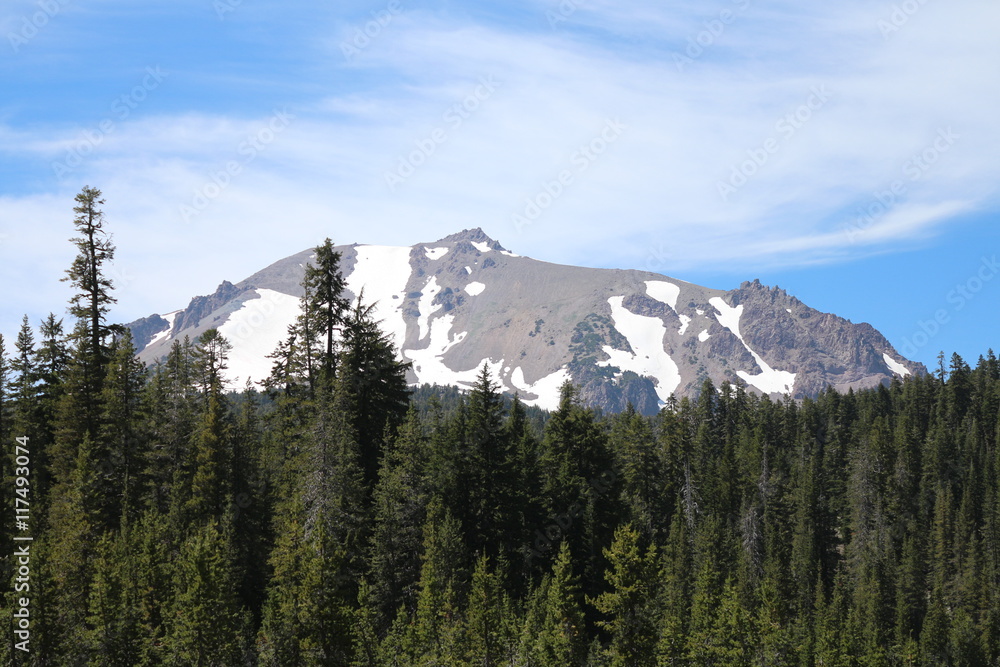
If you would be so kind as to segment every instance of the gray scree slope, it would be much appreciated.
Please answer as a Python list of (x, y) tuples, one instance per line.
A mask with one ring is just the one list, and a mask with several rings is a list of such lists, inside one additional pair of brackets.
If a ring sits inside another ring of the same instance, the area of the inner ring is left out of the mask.
[[(670, 394), (695, 397), (704, 379), (745, 384), (751, 391), (773, 395), (814, 396), (828, 386), (844, 391), (888, 383), (894, 374), (925, 373), (923, 365), (904, 359), (875, 328), (812, 309), (782, 290), (750, 281), (727, 293), (645, 271), (596, 269), (558, 265), (512, 254), (477, 228), (405, 250), (368, 246), (340, 246), (342, 272), (355, 290), (365, 278), (365, 301), (377, 300), (378, 315), (394, 333), (402, 358), (414, 362), (408, 381), (469, 386), (485, 361), (506, 391), (518, 391), (526, 402), (553, 409), (561, 383), (568, 378), (581, 387), (584, 401), (608, 411), (621, 411), (629, 401), (644, 414), (655, 413)], [(234, 285), (225, 281), (213, 295), (194, 298), (185, 309), (164, 316), (153, 315), (130, 324), (141, 359), (151, 364), (166, 355), (174, 340), (196, 337), (209, 328), (229, 329), (234, 347), (230, 371), (233, 389), (264, 378), (268, 365), (261, 357), (272, 349), (294, 318), (303, 270), (313, 253), (307, 250), (279, 261)], [(254, 364), (240, 362), (256, 355)]]

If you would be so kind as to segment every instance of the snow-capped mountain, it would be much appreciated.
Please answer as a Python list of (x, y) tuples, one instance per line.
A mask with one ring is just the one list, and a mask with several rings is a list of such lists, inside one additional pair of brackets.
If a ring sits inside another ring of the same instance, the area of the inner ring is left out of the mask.
[[(413, 247), (361, 245), (339, 246), (341, 265), (352, 298), (362, 292), (366, 303), (376, 302), (377, 317), (396, 342), (402, 358), (413, 363), (410, 382), (470, 387), (485, 361), (504, 390), (517, 391), (527, 403), (555, 409), (561, 384), (568, 379), (582, 387), (583, 400), (615, 412), (629, 401), (646, 414), (654, 413), (671, 394), (694, 396), (705, 378), (743, 383), (758, 394), (812, 396), (830, 385), (844, 391), (888, 382), (893, 376), (927, 372), (923, 365), (904, 359), (875, 328), (814, 310), (781, 290), (750, 281), (726, 293), (645, 271), (596, 269), (551, 264), (511, 253), (476, 228)], [(310, 249), (279, 261), (235, 285), (225, 281), (212, 295), (194, 298), (184, 310), (148, 317), (130, 324), (141, 358), (149, 363), (166, 355), (174, 339), (193, 338), (215, 327), (234, 344), (229, 363), (230, 386), (238, 388), (269, 375), (271, 354), (298, 313), (302, 274), (314, 251)]]

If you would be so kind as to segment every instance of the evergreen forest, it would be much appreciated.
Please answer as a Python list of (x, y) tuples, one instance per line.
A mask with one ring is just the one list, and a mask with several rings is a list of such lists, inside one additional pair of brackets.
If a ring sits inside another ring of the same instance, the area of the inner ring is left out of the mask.
[[(406, 368), (363, 297), (349, 302), (333, 243), (327, 238), (305, 270), (300, 316), (272, 355), (268, 381), (236, 393), (226, 389), (230, 341), (212, 328), (195, 340), (176, 341), (167, 357), (149, 368), (139, 361), (129, 330), (108, 320), (117, 298), (107, 271), (116, 251), (104, 218), (100, 191), (87, 186), (76, 196), (74, 258), (64, 277), (74, 290), (67, 314), (24, 323), (14, 341), (0, 339), (0, 525), (3, 640), (0, 665), (238, 665), (721, 666), (1000, 665), (1000, 362), (990, 350), (972, 366), (955, 354), (929, 374), (843, 395), (829, 389), (813, 399), (775, 401), (735, 385), (704, 383), (697, 398), (671, 401), (653, 418), (633, 411), (606, 416), (581, 404), (573, 385), (564, 385), (558, 410), (548, 414), (501, 393), (484, 366), (472, 391), (406, 386)], [(30, 589), (18, 589), (17, 537), (30, 534)], [(20, 598), (30, 598), (30, 644), (18, 644)], [(18, 442), (28, 449), (29, 466), (18, 460)]]

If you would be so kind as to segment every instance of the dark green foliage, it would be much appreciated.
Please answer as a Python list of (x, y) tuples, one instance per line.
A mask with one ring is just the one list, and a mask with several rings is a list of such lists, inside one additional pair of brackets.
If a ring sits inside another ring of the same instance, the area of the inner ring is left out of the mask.
[[(308, 350), (306, 364), (310, 378), (310, 387), (320, 386), (328, 391), (335, 379), (337, 359), (336, 352), (336, 332), (344, 325), (344, 313), (350, 305), (344, 296), (345, 282), (339, 267), (340, 253), (334, 251), (332, 242), (328, 237), (322, 245), (315, 247), (315, 264), (307, 263), (303, 282), (304, 296), (303, 316), (300, 322), (301, 336)], [(316, 366), (311, 362), (316, 358)]]
[[(1, 508), (12, 515), (12, 437), (27, 434), (32, 448), (32, 553), (33, 663), (40, 665), (800, 665), (994, 665), (1000, 659), (1000, 363), (991, 351), (972, 368), (956, 355), (937, 374), (843, 395), (830, 390), (803, 402), (756, 397), (741, 388), (704, 382), (696, 400), (672, 400), (652, 419), (630, 409), (607, 419), (579, 404), (577, 389), (566, 385), (558, 411), (550, 415), (499, 393), (487, 366), (470, 392), (424, 386), (409, 393), (394, 349), (361, 302), (349, 313), (335, 253), (324, 243), (307, 275), (302, 316), (278, 350), (267, 392), (226, 393), (227, 341), (212, 329), (195, 342), (177, 341), (165, 360), (147, 371), (135, 360), (131, 340), (105, 321), (112, 298), (101, 268), (114, 251), (101, 226), (99, 191), (87, 188), (78, 199), (78, 257), (71, 270), (75, 327), (68, 337), (53, 315), (36, 332), (25, 322), (11, 351), (0, 337)], [(578, 326), (575, 353), (590, 355), (612, 330), (595, 318)], [(9, 583), (13, 572), (10, 548), (0, 554), (0, 575)], [(12, 586), (5, 586), (0, 622), (11, 622)], [(0, 662), (13, 664), (11, 646), (3, 644)], [(11, 522), (4, 521), (0, 537), (10, 545)]]
[(375, 485), (383, 438), (397, 428), (407, 411), (409, 393), (406, 382), (406, 374), (410, 364), (397, 361), (397, 351), (389, 336), (380, 330), (371, 313), (373, 306), (363, 306), (360, 299), (344, 323), (343, 350), (340, 363), (343, 383), (349, 390), (352, 403), (353, 425), (359, 446), (360, 462), (365, 474), (365, 483), (370, 487)]

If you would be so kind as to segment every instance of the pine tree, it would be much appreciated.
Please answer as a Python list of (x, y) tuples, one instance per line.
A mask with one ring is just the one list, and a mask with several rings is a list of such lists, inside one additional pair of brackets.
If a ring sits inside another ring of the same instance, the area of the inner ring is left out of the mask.
[(174, 341), (165, 362), (156, 366), (146, 389), (144, 400), (144, 411), (148, 418), (145, 431), (149, 440), (141, 470), (144, 507), (165, 513), (172, 507), (179, 509), (188, 498), (190, 478), (190, 449), (195, 430), (198, 403), (193, 381), (193, 347), (186, 336), (183, 341)]
[(216, 329), (209, 329), (199, 338), (194, 356), (197, 383), (201, 391), (203, 404), (201, 415), (196, 427), (192, 447), (194, 458), (194, 466), (191, 477), (190, 495), (184, 503), (184, 515), (197, 523), (212, 517), (219, 519), (224, 512), (231, 489), (228, 483), (231, 478), (230, 448), (228, 443), (230, 430), (227, 417), (227, 403), (223, 392), (228, 350), (232, 347)]
[(146, 371), (144, 364), (137, 359), (130, 332), (126, 331), (112, 346), (111, 357), (108, 364), (102, 400), (103, 412), (99, 439), (103, 451), (97, 456), (100, 460), (98, 472), (102, 479), (101, 512), (103, 525), (114, 528), (121, 519), (134, 518), (139, 509), (139, 468), (145, 453), (142, 441), (142, 402)]
[(609, 590), (590, 601), (605, 617), (597, 624), (610, 634), (611, 666), (633, 666), (656, 665), (656, 646), (658, 614), (656, 607), (659, 592), (657, 588), (658, 561), (655, 546), (642, 550), (639, 533), (628, 524), (616, 529), (613, 545), (604, 551), (611, 566), (605, 576)]
[(503, 427), (504, 405), (496, 384), (491, 379), (488, 365), (484, 364), (473, 390), (469, 396), (467, 418), (463, 440), (459, 477), (464, 488), (459, 492), (460, 502), (470, 550), (474, 553), (490, 555), (495, 558), (508, 555), (506, 547), (510, 547), (514, 513), (511, 503), (513, 453)]
[(139, 664), (140, 658), (138, 610), (133, 588), (136, 573), (130, 550), (128, 531), (117, 535), (106, 533), (97, 546), (94, 578), (89, 597), (88, 638), (91, 651), (100, 656), (102, 664), (126, 666)]
[(232, 527), (236, 557), (236, 571), (241, 583), (239, 593), (241, 604), (251, 611), (254, 623), (259, 626), (260, 614), (266, 594), (268, 571), (267, 561), (274, 539), (271, 521), (276, 500), (268, 487), (262, 461), (263, 453), (263, 440), (260, 397), (250, 386), (249, 382), (240, 400), (239, 413), (231, 439), (232, 451), (230, 456), (232, 501), (229, 510), (232, 515)]
[(664, 551), (664, 560), (660, 586), (661, 594), (659, 606), (662, 611), (662, 618), (659, 642), (657, 648), (658, 663), (665, 666), (686, 664), (686, 649), (691, 597), (691, 550), (688, 537), (688, 524), (681, 512), (674, 512), (669, 536)]
[[(464, 550), (458, 523), (439, 502), (433, 501), (428, 509), (428, 516), (424, 529), (424, 539), (420, 586), (416, 608), (403, 639), (403, 651), (412, 664), (430, 664), (460, 657), (453, 654), (461, 631), (458, 603), (464, 587)], [(406, 613), (405, 609), (400, 610), (401, 615)]]
[(545, 594), (542, 600), (539, 631), (532, 647), (532, 652), (537, 664), (558, 664), (573, 665), (582, 664), (587, 652), (587, 631), (582, 606), (583, 599), (578, 578), (573, 574), (571, 554), (568, 543), (564, 541), (561, 545), (553, 566), (551, 576), (543, 590)]
[(246, 657), (246, 613), (239, 607), (232, 567), (231, 545), (216, 521), (210, 521), (195, 531), (181, 546), (173, 577), (174, 594), (167, 626), (166, 642), (170, 660), (177, 664), (197, 666), (244, 664)]
[(417, 586), (421, 570), (420, 553), (423, 538), (422, 527), (425, 521), (429, 493), (426, 471), (427, 445), (418, 413), (412, 408), (396, 438), (392, 440), (383, 461), (374, 495), (374, 529), (368, 561), (371, 569), (369, 598), (375, 610), (376, 624), (380, 632), (386, 630), (399, 607), (412, 611), (416, 604)]
[(10, 370), (14, 378), (11, 384), (11, 390), (13, 406), (12, 416), (16, 429), (33, 440), (39, 436), (40, 403), (39, 372), (33, 331), (29, 324), (28, 317), (24, 316), (15, 344), (15, 354), (10, 361)]
[(42, 612), (37, 621), (39, 653), (42, 660), (65, 664), (85, 664), (88, 657), (87, 643), (88, 629), (87, 618), (90, 583), (94, 573), (92, 561), (98, 535), (92, 522), (93, 510), (87, 499), (94, 472), (89, 467), (90, 438), (86, 435), (80, 446), (80, 456), (71, 478), (51, 503), (47, 520), (47, 530), (35, 553), (39, 564), (37, 581), (31, 583), (39, 589), (33, 600), (33, 607)]
[(343, 321), (343, 350), (340, 361), (341, 371), (345, 376), (343, 384), (349, 388), (352, 401), (353, 425), (357, 436), (366, 486), (374, 486), (382, 450), (382, 439), (397, 428), (406, 414), (409, 394), (405, 375), (411, 364), (398, 361), (395, 347), (389, 335), (381, 331), (370, 314), (374, 306), (363, 306), (359, 297), (355, 307)]
[(477, 561), (472, 577), (466, 610), (465, 635), (463, 643), (465, 647), (465, 658), (468, 664), (491, 666), (509, 664), (513, 652), (515, 636), (511, 608), (503, 589), (502, 580), (498, 573), (491, 568), (488, 556), (481, 556)]
[(334, 394), (320, 397), (318, 411), (312, 428), (304, 442), (300, 492), (304, 501), (306, 531), (309, 535), (321, 524), (332, 541), (347, 553), (348, 589), (343, 593), (347, 599), (356, 599), (358, 584), (364, 570), (363, 561), (370, 529), (368, 503), (356, 434), (351, 419), (351, 398), (343, 378), (339, 378)]
[[(79, 322), (70, 337), (74, 345), (71, 362), (70, 385), (61, 411), (62, 453), (69, 462), (75, 458), (75, 447), (84, 433), (93, 438), (97, 436), (100, 424), (101, 407), (100, 403), (106, 366), (109, 359), (109, 340), (117, 328), (107, 323), (107, 315), (111, 305), (117, 301), (112, 295), (113, 283), (104, 273), (105, 265), (114, 260), (115, 248), (104, 228), (104, 215), (99, 207), (104, 204), (100, 190), (87, 186), (77, 195), (74, 222), (79, 236), (71, 239), (79, 252), (62, 280), (70, 282), (76, 291), (70, 301), (69, 313)], [(68, 470), (56, 468), (64, 477)]]
[(570, 384), (563, 386), (559, 409), (547, 423), (541, 447), (540, 466), (542, 470), (544, 506), (548, 524), (542, 528), (543, 536), (553, 546), (564, 538), (569, 540), (571, 552), (581, 560), (581, 582), (585, 594), (592, 596), (599, 595), (605, 567), (603, 549), (611, 543), (616, 517), (620, 515), (616, 500), (620, 495), (617, 472), (614, 467), (605, 436), (591, 411), (583, 408), (577, 403), (577, 392)]
[(612, 420), (612, 427), (608, 442), (616, 456), (618, 468), (622, 476), (622, 502), (627, 508), (629, 522), (651, 540), (663, 540), (670, 525), (662, 523), (668, 515), (668, 507), (663, 494), (663, 471), (656, 450), (654, 435), (648, 422), (629, 404), (624, 412)]
[(313, 355), (312, 344), (314, 340), (318, 348), (318, 367), (314, 370), (319, 385), (329, 391), (332, 387), (336, 374), (337, 354), (335, 333), (344, 326), (344, 313), (349, 305), (343, 294), (346, 284), (339, 266), (341, 254), (335, 251), (331, 240), (327, 238), (324, 243), (315, 248), (315, 264), (307, 263), (302, 284), (306, 295), (303, 311), (306, 318), (303, 322), (305, 343), (308, 347), (307, 355)]
[(55, 435), (57, 410), (63, 398), (63, 386), (69, 361), (69, 353), (63, 330), (62, 320), (50, 313), (42, 323), (40, 329), (41, 340), (35, 351), (35, 367), (38, 379), (37, 392), (37, 412), (35, 413), (34, 440), (36, 447), (36, 458), (35, 473), (39, 492), (47, 497), (51, 484), (49, 473), (51, 466), (50, 450), (53, 446)]

